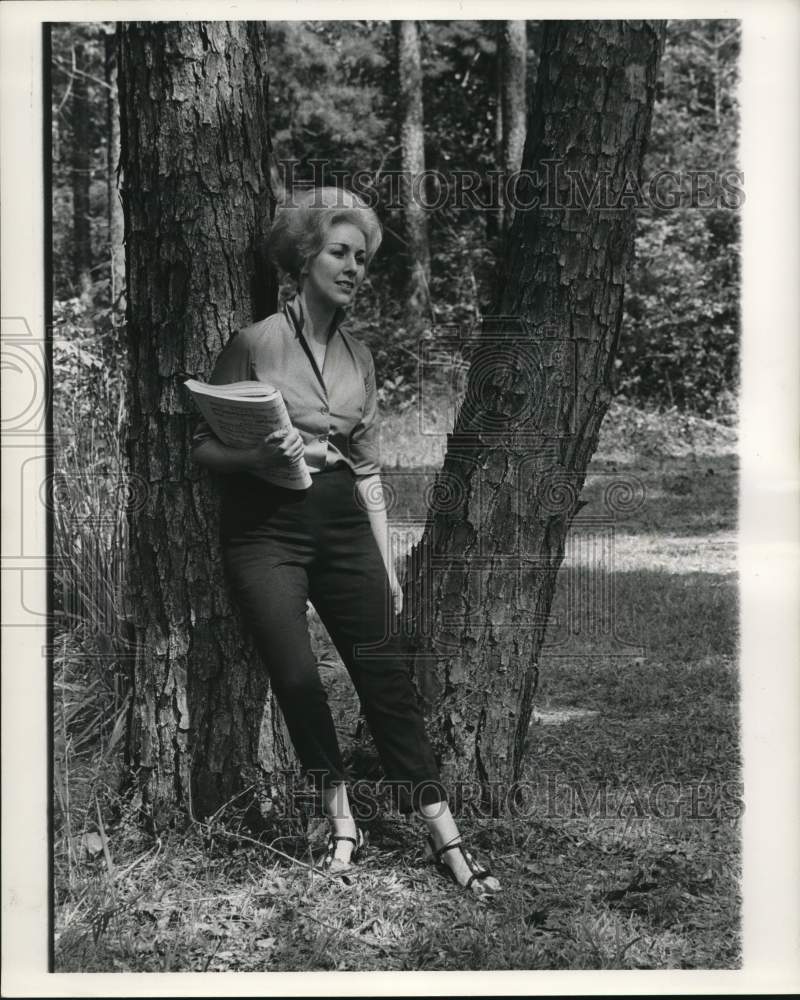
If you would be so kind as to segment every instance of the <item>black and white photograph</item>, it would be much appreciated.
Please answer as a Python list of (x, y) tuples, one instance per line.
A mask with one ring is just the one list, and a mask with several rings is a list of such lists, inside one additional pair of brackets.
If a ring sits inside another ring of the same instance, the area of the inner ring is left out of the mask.
[[(30, 138), (2, 154), (29, 178), (3, 188), (3, 706), (5, 996), (33, 996), (50, 977), (58, 995), (156, 995), (161, 974), (197, 974), (172, 995), (267, 995), (279, 988), (221, 974), (316, 974), (315, 995), (349, 993), (362, 972), (361, 994), (554, 991), (544, 973), (598, 972), (589, 992), (641, 990), (632, 972), (659, 974), (656, 991), (682, 992), (677, 970), (721, 975), (692, 981), (738, 993), (797, 988), (797, 479), (797, 151), (766, 164), (765, 139), (797, 145), (796, 72), (772, 75), (763, 55), (798, 39), (798, 12), (780, 4), (699, 7), (524, 8), (431, 7), (431, 19), (359, 19), (338, 7), (241, 6), (163, 5), (45, 3), (17, 56), (30, 81), (4, 68), (2, 125)], [(37, 4), (11, 4), (4, 25), (8, 39)], [(30, 953), (8, 947), (27, 928), (37, 942)], [(564, 978), (558, 992), (585, 992), (588, 980)], [(22, 873), (33, 867), (43, 883), (36, 895)]]

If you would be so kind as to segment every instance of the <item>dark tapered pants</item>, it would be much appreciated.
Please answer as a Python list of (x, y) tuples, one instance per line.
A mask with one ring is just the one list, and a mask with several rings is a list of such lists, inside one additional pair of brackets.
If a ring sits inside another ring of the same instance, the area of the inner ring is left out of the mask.
[[(356, 499), (355, 478), (349, 467), (343, 465), (314, 475), (308, 491), (287, 491), (243, 476), (229, 479), (222, 514), (223, 555), (230, 588), (265, 665), (300, 762), (317, 785), (346, 779), (328, 702), (310, 642), (306, 616), (307, 600), (311, 600), (353, 680), (388, 780), (409, 787), (414, 807), (446, 799), (399, 639), (390, 635), (391, 606), (388, 579), (367, 515)], [(374, 650), (357, 648), (374, 645)]]

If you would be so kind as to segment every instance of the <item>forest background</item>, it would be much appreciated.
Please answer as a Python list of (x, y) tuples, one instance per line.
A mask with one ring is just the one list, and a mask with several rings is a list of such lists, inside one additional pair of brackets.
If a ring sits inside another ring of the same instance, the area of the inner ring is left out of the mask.
[[(675, 409), (731, 423), (735, 419), (739, 349), (739, 206), (743, 197), (737, 172), (739, 31), (734, 21), (670, 21), (642, 186), (669, 172), (681, 179), (678, 187), (666, 177), (655, 197), (641, 199), (635, 268), (628, 281), (618, 372), (618, 399), (650, 409)], [(395, 43), (390, 22), (274, 22), (268, 110), (277, 178), (298, 183), (367, 175), (381, 196), (378, 209), (386, 235), (355, 317), (356, 331), (372, 347), (385, 404), (410, 404), (416, 390), (417, 330), (409, 328), (403, 302), (410, 260), (396, 178), (402, 168), (397, 74), (393, 72)], [(118, 144), (114, 26), (109, 24), (58, 25), (53, 36), (53, 274), (59, 344), (66, 339), (69, 326), (91, 319), (91, 351), (110, 373), (124, 371), (122, 223), (116, 183)], [(425, 168), (452, 180), (456, 172), (487, 178), (503, 163), (501, 90), (496, 29), (485, 22), (420, 22)], [(474, 200), (449, 197), (441, 208), (428, 211), (431, 326), (473, 328), (491, 296), (502, 234), (487, 185)], [(540, 25), (527, 22), (527, 90), (536, 78)], [(719, 178), (728, 174), (728, 192), (720, 197)]]
[[(123, 920), (122, 890), (109, 882), (113, 839), (102, 814), (115, 796), (129, 695), (126, 664), (115, 644), (125, 576), (125, 302), (122, 220), (117, 185), (119, 141), (114, 24), (55, 25), (52, 34), (52, 206), (54, 426), (59, 477), (55, 511), (57, 644), (54, 711), (55, 838), (60, 962), (63, 968), (248, 968), (219, 914), (191, 935), (214, 939), (213, 957), (167, 932), (178, 906), (136, 902), (139, 933)], [(646, 527), (686, 534), (732, 530), (735, 504), (734, 449), (739, 367), (739, 223), (737, 185), (739, 28), (734, 21), (669, 21), (644, 180), (669, 172), (681, 178), (679, 199), (640, 203), (635, 267), (628, 280), (614, 403), (605, 423), (600, 457), (636, 456), (650, 462), (649, 496), (667, 499), (649, 507)], [(456, 938), (437, 953), (415, 938), (395, 947), (396, 967), (564, 967), (697, 965), (736, 961), (736, 843), (714, 846), (707, 840), (686, 853), (687, 879), (654, 876), (634, 850), (625, 872), (608, 872), (609, 883), (579, 918), (555, 921), (539, 906), (524, 925), (551, 934), (535, 958), (513, 934), (490, 954), (477, 936), (466, 959)], [(275, 174), (311, 182), (324, 162), (328, 177), (367, 173), (381, 192), (404, 163), (400, 79), (391, 22), (327, 22), (272, 23), (269, 113)], [(386, 428), (384, 462), (395, 466), (436, 466), (442, 448), (407, 432), (423, 409), (418, 372), (420, 345), (432, 330), (472, 330), (492, 297), (496, 262), (501, 255), (505, 224), (497, 211), (467, 203), (426, 212), (429, 265), (426, 322), (408, 311), (408, 285), (416, 263), (402, 204), (384, 196), (378, 207), (386, 238), (360, 296), (352, 331), (372, 347)], [(425, 167), (450, 178), (457, 171), (486, 177), (503, 162), (502, 79), (497, 30), (490, 22), (418, 22)], [(707, 620), (676, 643), (670, 629), (685, 626), (687, 567), (695, 541), (683, 542), (682, 595), (672, 603), (673, 623), (648, 622), (650, 644), (671, 648), (669, 669), (641, 672), (646, 693), (629, 672), (621, 700), (632, 717), (656, 702), (717, 699), (706, 746), (695, 745), (685, 774), (713, 774), (722, 747), (736, 742), (735, 682), (731, 675), (734, 600), (722, 547), (694, 568), (708, 583), (693, 590), (693, 615)], [(263, 931), (261, 959), (282, 968), (338, 968), (310, 914), (290, 948)], [(554, 670), (541, 703), (571, 701), (589, 718), (608, 697), (620, 708), (620, 682), (600, 673), (581, 681)], [(674, 939), (684, 893), (710, 897), (703, 930), (686, 941)], [(456, 405), (460, 384), (445, 372), (435, 394), (435, 424), (443, 429)], [(633, 566), (646, 546), (649, 565), (675, 566), (667, 540), (640, 535)], [(541, 24), (526, 22), (526, 91), (536, 77)], [(379, 927), (369, 924), (367, 953), (383, 946)], [(727, 579), (723, 596), (712, 579), (716, 557)], [(539, 763), (559, 756), (547, 739), (540, 741)], [(596, 734), (586, 731), (585, 758), (598, 754)], [(708, 176), (728, 176), (726, 192), (708, 188)], [(351, 967), (373, 968), (360, 947)], [(643, 774), (656, 766), (645, 756), (638, 763)], [(736, 751), (724, 776), (736, 778)], [(675, 657), (688, 669), (675, 679)]]

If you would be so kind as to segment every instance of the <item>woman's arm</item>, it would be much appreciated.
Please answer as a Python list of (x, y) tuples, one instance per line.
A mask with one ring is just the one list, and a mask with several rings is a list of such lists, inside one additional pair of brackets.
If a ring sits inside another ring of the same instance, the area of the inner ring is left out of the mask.
[[(246, 449), (232, 448), (220, 441), (213, 433), (206, 420), (201, 417), (195, 430), (192, 449), (192, 459), (214, 472), (223, 475), (245, 472), (256, 474), (291, 460), (297, 454), (303, 455), (302, 441), (298, 432), (292, 427), (289, 434), (285, 431), (278, 431), (267, 437), (259, 445)], [(255, 378), (252, 350), (260, 335), (259, 324), (241, 330), (235, 331), (217, 358), (209, 380), (210, 385), (223, 385)]]
[(393, 566), (389, 549), (388, 522), (380, 474), (356, 477), (356, 487), (362, 503), (368, 514), (371, 528), (385, 566), (393, 597), (395, 614), (399, 614), (402, 609), (402, 591)]
[(194, 460), (216, 473), (225, 475), (240, 472), (259, 473), (295, 461), (304, 454), (304, 447), (301, 435), (292, 427), (273, 432), (258, 445), (247, 449), (233, 448), (224, 444), (214, 436), (206, 436), (193, 447), (192, 455)]

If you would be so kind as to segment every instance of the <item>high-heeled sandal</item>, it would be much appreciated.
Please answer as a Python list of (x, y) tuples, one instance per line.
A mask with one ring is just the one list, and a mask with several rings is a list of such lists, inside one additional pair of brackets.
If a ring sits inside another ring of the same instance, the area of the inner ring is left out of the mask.
[(452, 850), (459, 850), (472, 874), (462, 887), (466, 890), (470, 890), (475, 882), (480, 884), (480, 893), (487, 895), (497, 893), (499, 889), (493, 889), (483, 884), (486, 879), (494, 877), (490, 869), (483, 868), (464, 847), (461, 840), (454, 843), (446, 844), (437, 849), (432, 837), (428, 835), (428, 844), (431, 857), (438, 871), (457, 885), (461, 886), (452, 868), (442, 860), (442, 854)]
[[(345, 871), (358, 861), (365, 844), (363, 832), (357, 826), (355, 838), (348, 836), (330, 833), (326, 843), (326, 850), (319, 867), (326, 870), (330, 871), (335, 861), (343, 866), (335, 871)], [(339, 859), (335, 859), (336, 844), (341, 841), (347, 841), (354, 845), (349, 862), (339, 862)]]

